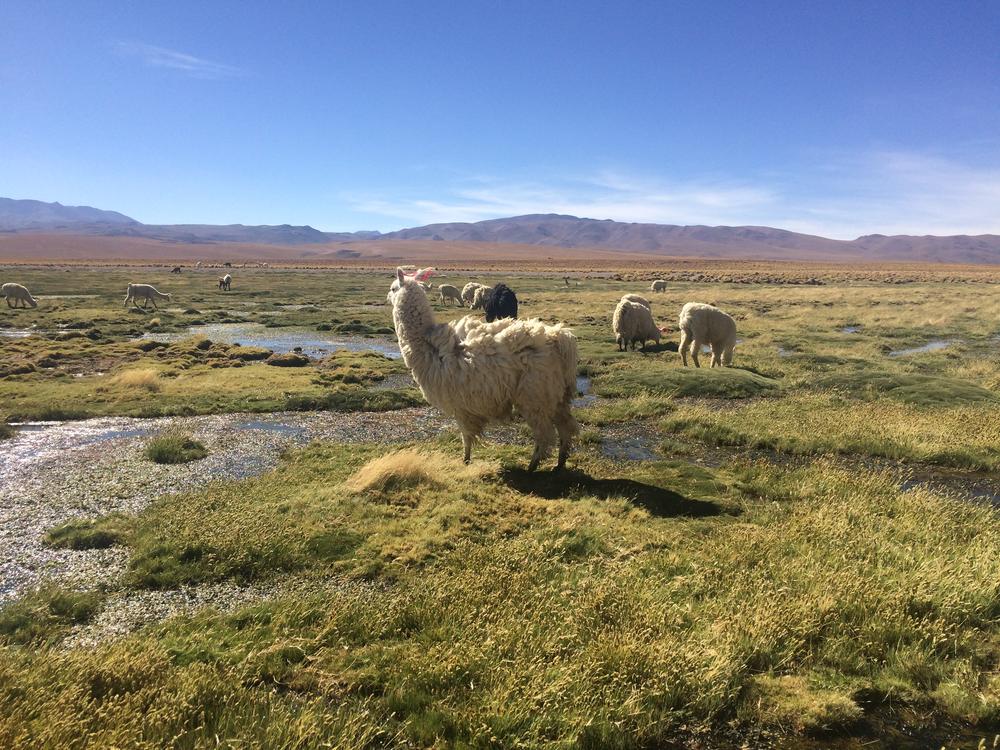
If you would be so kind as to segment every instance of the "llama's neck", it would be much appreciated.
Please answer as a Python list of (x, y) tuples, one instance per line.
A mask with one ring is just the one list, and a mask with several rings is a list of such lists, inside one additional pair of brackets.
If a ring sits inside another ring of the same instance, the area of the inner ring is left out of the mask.
[(419, 382), (422, 373), (426, 372), (436, 362), (440, 362), (440, 331), (425, 293), (413, 283), (409, 282), (396, 293), (393, 312), (395, 327), (404, 361), (414, 373)]

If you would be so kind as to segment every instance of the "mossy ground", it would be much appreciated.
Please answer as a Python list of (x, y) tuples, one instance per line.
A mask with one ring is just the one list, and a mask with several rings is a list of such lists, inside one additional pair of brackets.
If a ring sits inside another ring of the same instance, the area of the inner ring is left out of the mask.
[[(156, 589), (223, 581), (260, 582), (296, 577), (325, 582), (327, 593), (284, 596), (225, 614), (210, 610), (171, 619), (95, 649), (60, 650), (58, 636), (94, 610), (53, 607), (37, 593), (11, 608), (21, 625), (0, 633), (0, 746), (102, 744), (122, 746), (417, 747), (602, 747), (717, 746), (760, 736), (868, 732), (878, 717), (917, 730), (948, 726), (986, 734), (1000, 724), (1000, 526), (994, 509), (900, 486), (887, 474), (856, 468), (868, 456), (996, 472), (1000, 467), (1000, 296), (993, 285), (925, 282), (894, 286), (865, 282), (813, 287), (680, 282), (652, 298), (655, 316), (669, 325), (683, 301), (710, 301), (735, 314), (741, 337), (732, 371), (682, 370), (675, 352), (617, 353), (609, 328), (614, 300), (641, 286), (601, 278), (567, 289), (561, 279), (514, 277), (524, 315), (568, 322), (580, 339), (581, 369), (602, 399), (576, 413), (588, 429), (568, 472), (525, 474), (528, 446), (482, 445), (472, 467), (463, 467), (454, 435), (405, 455), (384, 446), (313, 445), (288, 454), (274, 473), (157, 500), (137, 516), (84, 520), (52, 531), (49, 543), (77, 549), (114, 544), (128, 546), (127, 588)], [(245, 403), (269, 408), (323, 408), (336, 392), (358, 409), (381, 397), (386, 409), (417, 401), (412, 391), (376, 391), (369, 386), (401, 366), (378, 355), (344, 355), (302, 368), (276, 368), (197, 339), (143, 351), (130, 342), (144, 317), (121, 311), (114, 280), (92, 276), (103, 302), (67, 300), (43, 314), (102, 327), (102, 339), (49, 340), (34, 353), (2, 345), (37, 368), (0, 379), (0, 393), (32, 414), (30, 382), (54, 405), (128, 413), (152, 397), (163, 407), (226, 411)], [(196, 286), (212, 278), (150, 279), (204, 319), (218, 321), (243, 301), (252, 319), (311, 325), (386, 327), (385, 274), (259, 271), (236, 276), (229, 296)], [(630, 427), (636, 419), (676, 449), (658, 461), (621, 463), (601, 454), (599, 429)], [(88, 392), (34, 357), (64, 344), (82, 357), (114, 359), (106, 373), (154, 371), (93, 384)], [(740, 459), (748, 445), (818, 458), (802, 466)], [(720, 467), (697, 463), (693, 449), (704, 444), (738, 447)], [(275, 316), (277, 287), (298, 290), (295, 302), (310, 305)], [(893, 357), (887, 354), (935, 339), (953, 342), (944, 350)], [(186, 331), (186, 313), (159, 312), (160, 327)], [(52, 271), (25, 280), (42, 295)], [(0, 309), (0, 321), (22, 323), (28, 316)], [(837, 455), (860, 459), (845, 467)]]

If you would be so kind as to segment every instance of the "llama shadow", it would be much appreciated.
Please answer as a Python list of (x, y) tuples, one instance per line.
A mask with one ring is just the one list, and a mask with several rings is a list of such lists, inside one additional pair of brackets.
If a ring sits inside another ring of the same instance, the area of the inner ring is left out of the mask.
[(656, 344), (649, 344), (644, 349), (636, 350), (648, 354), (652, 354), (666, 352), (679, 352), (679, 346), (677, 342), (673, 341), (667, 341)]
[(531, 493), (547, 499), (571, 499), (581, 496), (593, 496), (604, 500), (622, 498), (658, 517), (675, 517), (680, 516), (699, 517), (719, 515), (723, 511), (713, 502), (688, 498), (674, 491), (628, 479), (599, 479), (577, 470), (546, 471), (528, 472), (522, 469), (507, 468), (500, 473), (500, 480), (520, 493)]

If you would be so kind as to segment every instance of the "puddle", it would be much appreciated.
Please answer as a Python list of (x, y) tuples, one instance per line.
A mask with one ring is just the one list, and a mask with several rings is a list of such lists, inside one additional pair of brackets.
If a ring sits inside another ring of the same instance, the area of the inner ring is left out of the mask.
[(913, 489), (926, 489), (934, 492), (961, 496), (962, 499), (989, 503), (1000, 509), (1000, 485), (991, 483), (987, 480), (975, 477), (957, 477), (945, 475), (940, 476), (923, 476), (904, 479), (899, 484), (900, 490), (905, 491)]
[(639, 437), (604, 438), (601, 443), (601, 451), (604, 456), (618, 460), (641, 461), (652, 461), (659, 460), (659, 454), (650, 447), (647, 438)]
[(841, 328), (840, 332), (844, 334), (852, 334), (860, 332), (862, 327), (859, 325), (849, 325)]
[(595, 394), (591, 393), (591, 379), (586, 376), (578, 376), (576, 380), (576, 387), (578, 395), (572, 402), (572, 407), (577, 408), (585, 408), (594, 404), (600, 398)]
[(277, 433), (282, 435), (297, 436), (305, 433), (305, 428), (278, 422), (269, 422), (261, 420), (253, 420), (234, 425), (234, 429), (241, 430), (259, 430)]
[(64, 423), (57, 421), (38, 421), (36, 422), (18, 422), (10, 423), (10, 426), (15, 428), (21, 432), (36, 432)]
[(945, 340), (934, 340), (921, 346), (894, 351), (888, 353), (889, 357), (907, 356), (908, 355), (938, 351), (942, 350), (952, 345), (955, 341)]
[(32, 328), (26, 329), (0, 329), (0, 337), (13, 338), (25, 338), (41, 332), (38, 329)]
[(270, 328), (258, 323), (223, 323), (189, 327), (186, 334), (152, 332), (144, 334), (142, 338), (168, 342), (176, 341), (186, 336), (201, 335), (218, 342), (263, 347), (279, 354), (298, 351), (313, 358), (319, 358), (336, 350), (361, 351), (373, 351), (395, 359), (401, 356), (396, 342), (388, 337), (373, 338), (328, 336), (321, 332), (290, 328)]
[(85, 445), (119, 439), (127, 439), (146, 436), (150, 435), (153, 431), (149, 428), (136, 427), (138, 428), (111, 428), (97, 431), (91, 434), (81, 436), (78, 445)]

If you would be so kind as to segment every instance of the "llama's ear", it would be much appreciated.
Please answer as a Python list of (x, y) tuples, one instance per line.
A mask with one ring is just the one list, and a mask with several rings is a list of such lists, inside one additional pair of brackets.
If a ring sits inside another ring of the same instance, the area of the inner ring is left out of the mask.
[(405, 273), (401, 267), (397, 267), (396, 274), (398, 283), (402, 286), (406, 277)]

